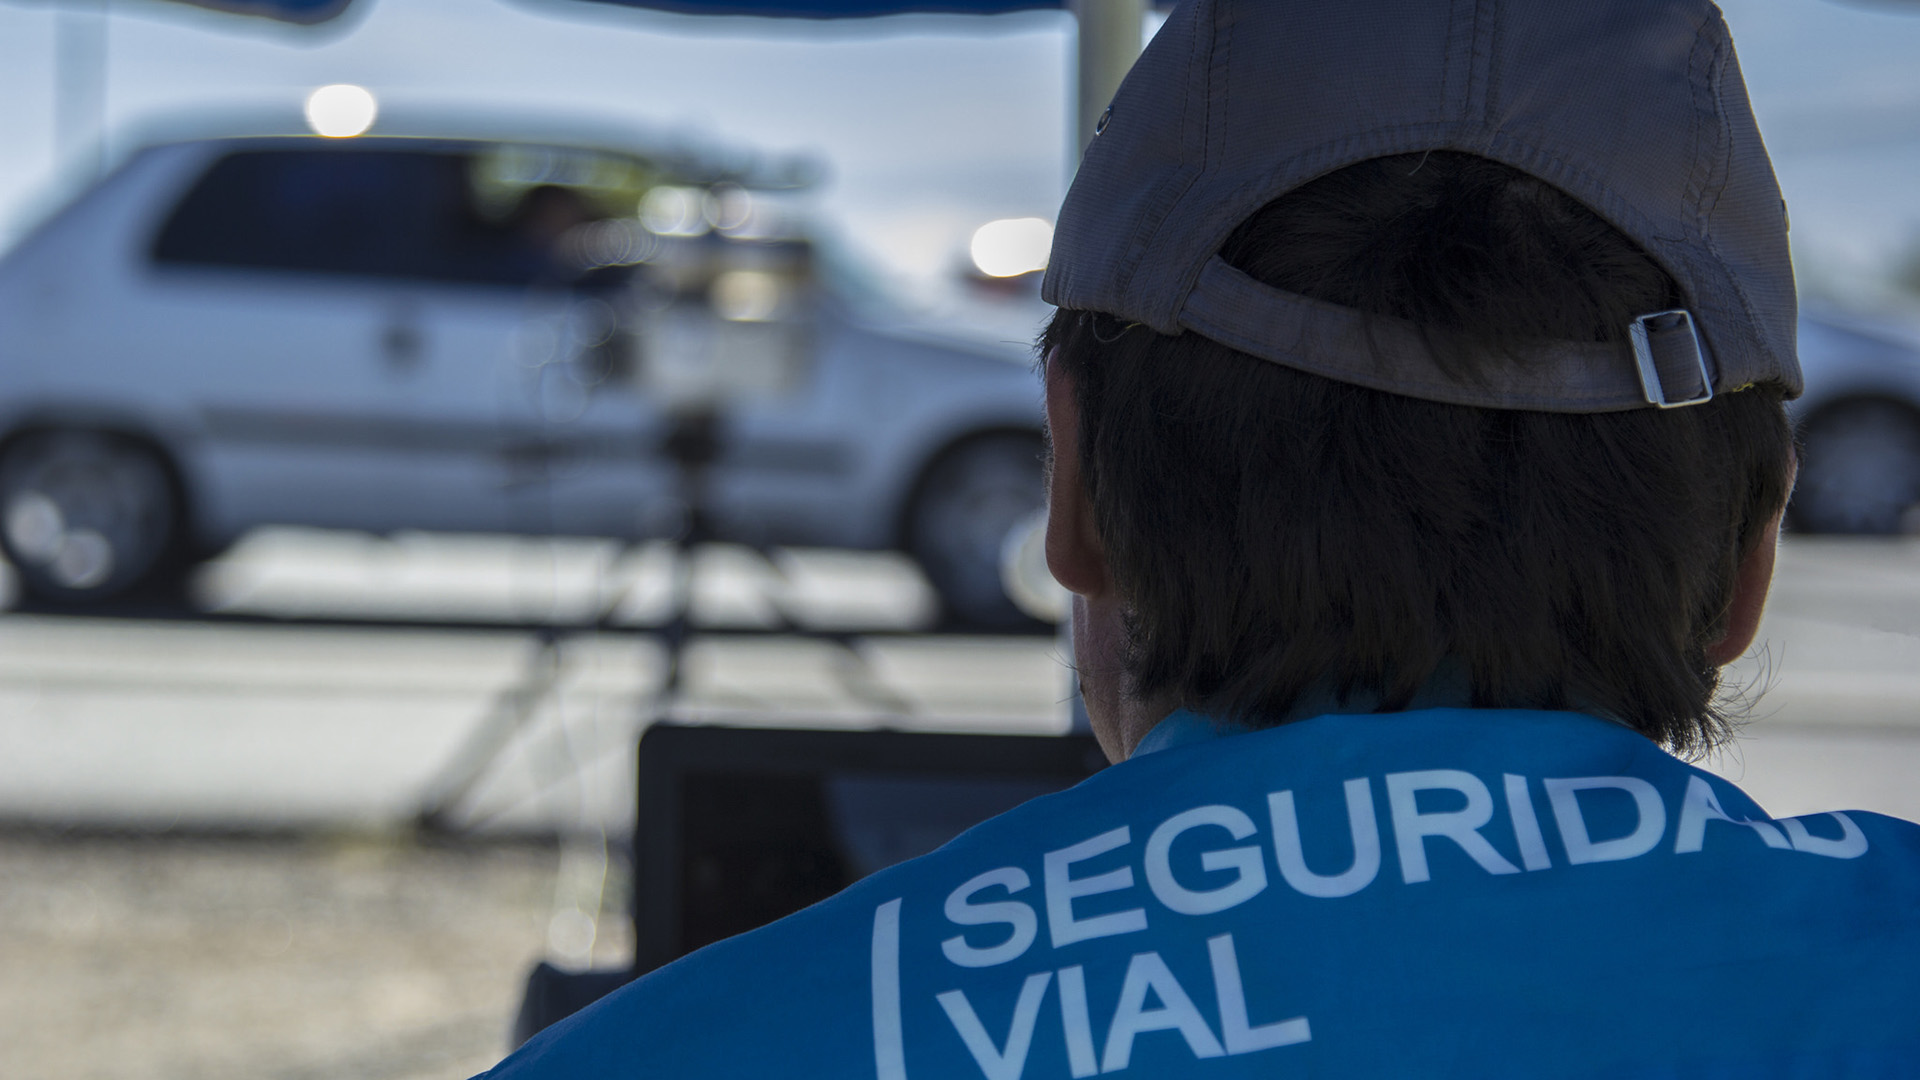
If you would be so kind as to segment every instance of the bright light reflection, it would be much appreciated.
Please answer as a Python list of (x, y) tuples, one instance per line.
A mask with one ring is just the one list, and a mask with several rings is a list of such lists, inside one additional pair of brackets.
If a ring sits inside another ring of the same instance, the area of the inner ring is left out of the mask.
[(640, 203), (640, 217), (646, 228), (658, 235), (675, 236), (697, 236), (706, 233), (710, 227), (705, 211), (707, 199), (706, 193), (697, 188), (666, 186), (657, 186), (648, 191)]
[(776, 276), (762, 271), (738, 270), (719, 274), (710, 288), (710, 301), (714, 309), (722, 318), (732, 321), (766, 321), (778, 311), (782, 295), (780, 281)]
[(993, 277), (1011, 277), (1044, 269), (1047, 264), (1054, 228), (1045, 220), (1029, 217), (997, 220), (983, 225), (973, 233), (969, 252), (980, 273)]
[(349, 84), (333, 84), (315, 89), (306, 99), (305, 116), (309, 127), (319, 135), (335, 138), (353, 137), (364, 133), (372, 126), (378, 111), (377, 101), (371, 92), (360, 86)]

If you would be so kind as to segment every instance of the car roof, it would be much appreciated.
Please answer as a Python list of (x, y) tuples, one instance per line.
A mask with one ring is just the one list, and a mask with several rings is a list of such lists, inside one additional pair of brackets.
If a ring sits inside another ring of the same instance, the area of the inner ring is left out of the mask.
[(1861, 345), (1905, 352), (1920, 357), (1920, 321), (1909, 318), (1847, 310), (1827, 305), (1814, 304), (1811, 310), (1804, 309), (1799, 313), (1802, 323), (1815, 325), (1823, 332)]
[(659, 134), (620, 124), (565, 117), (527, 117), (450, 114), (419, 116), (403, 115), (390, 119), (383, 115), (372, 132), (349, 138), (330, 138), (312, 134), (277, 117), (202, 117), (151, 124), (135, 143), (141, 148), (195, 144), (231, 149), (295, 148), (322, 151), (371, 146), (462, 152), (507, 145), (628, 157), (643, 161), (670, 182), (707, 186), (725, 184), (766, 191), (790, 191), (813, 187), (824, 173), (817, 160), (801, 155), (774, 155), (720, 144), (688, 134)]

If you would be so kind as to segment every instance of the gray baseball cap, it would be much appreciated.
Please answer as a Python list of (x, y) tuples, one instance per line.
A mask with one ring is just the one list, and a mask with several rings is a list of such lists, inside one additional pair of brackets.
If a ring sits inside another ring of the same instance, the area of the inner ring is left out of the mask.
[[(1419, 398), (1483, 407), (1584, 413), (1691, 404), (1768, 380), (1798, 395), (1803, 384), (1795, 351), (1796, 304), (1784, 207), (1722, 16), (1707, 0), (1183, 0), (1119, 88), (1061, 209), (1042, 295), (1054, 305), (1109, 314), (1168, 335), (1192, 331), (1256, 357), (1341, 381)], [(1461, 381), (1434, 360), (1418, 327), (1267, 287), (1216, 255), (1233, 230), (1271, 200), (1326, 173), (1367, 159), (1429, 150), (1463, 151), (1504, 163), (1562, 189), (1639, 243), (1679, 283), (1685, 309), (1643, 314), (1616, 343), (1544, 342), (1481, 380)]]

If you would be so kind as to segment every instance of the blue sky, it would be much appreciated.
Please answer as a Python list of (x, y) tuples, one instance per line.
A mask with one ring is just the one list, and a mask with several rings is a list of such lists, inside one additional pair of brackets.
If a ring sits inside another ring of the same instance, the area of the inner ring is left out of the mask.
[[(1052, 11), (983, 18), (923, 16), (834, 24), (691, 18), (550, 0), (374, 0), (333, 28), (299, 30), (146, 0), (111, 0), (106, 116), (109, 139), (125, 145), (141, 127), (174, 115), (245, 110), (295, 117), (305, 92), (323, 83), (356, 82), (374, 89), (391, 115), (438, 110), (543, 112), (639, 122), (668, 131), (772, 150), (808, 152), (826, 162), (831, 179), (818, 195), (819, 208), (856, 246), (902, 280), (934, 280), (959, 260), (972, 227), (995, 216), (1052, 216), (1066, 179), (1072, 20)], [(1726, 0), (1725, 7), (1793, 215), (1796, 249), (1813, 288), (1869, 301), (1876, 276), (1920, 227), (1920, 4), (1842, 5), (1829, 0)], [(63, 191), (53, 127), (54, 0), (0, 0), (0, 239)]]

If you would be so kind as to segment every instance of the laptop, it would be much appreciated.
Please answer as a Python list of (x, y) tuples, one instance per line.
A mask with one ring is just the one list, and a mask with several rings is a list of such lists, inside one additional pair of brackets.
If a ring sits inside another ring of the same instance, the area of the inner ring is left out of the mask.
[(1037, 796), (1068, 788), (1105, 766), (1107, 761), (1090, 734), (1049, 736), (708, 726), (659, 723), (645, 731), (637, 752), (637, 812), (632, 844), (632, 907), (636, 958), (628, 970), (567, 973), (542, 962), (530, 976), (515, 1030), (515, 1044), (637, 976), (715, 941), (756, 928), (830, 896), (877, 870), (931, 851), (972, 826)]

